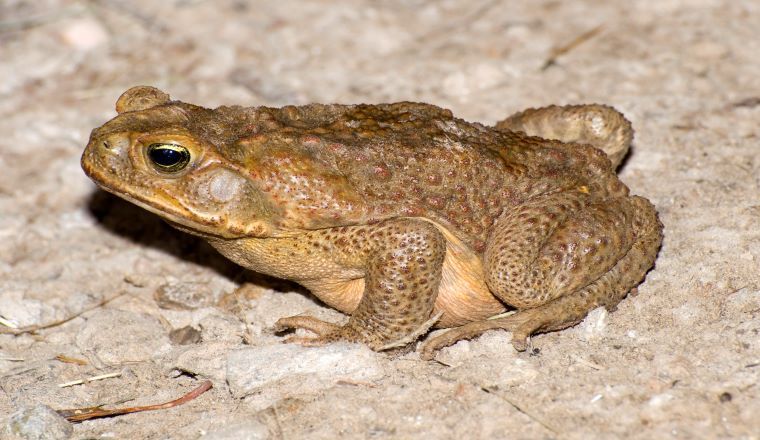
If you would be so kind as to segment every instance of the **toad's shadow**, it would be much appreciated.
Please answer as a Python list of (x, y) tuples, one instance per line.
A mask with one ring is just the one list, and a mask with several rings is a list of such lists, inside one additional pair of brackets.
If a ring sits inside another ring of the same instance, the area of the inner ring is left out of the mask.
[(172, 228), (158, 216), (120, 198), (99, 189), (90, 196), (88, 210), (101, 226), (113, 233), (126, 238), (137, 244), (158, 249), (192, 263), (209, 268), (233, 281), (240, 283), (250, 283), (281, 292), (290, 292), (297, 291), (313, 298), (309, 292), (298, 284), (247, 270), (225, 258), (204, 240)]

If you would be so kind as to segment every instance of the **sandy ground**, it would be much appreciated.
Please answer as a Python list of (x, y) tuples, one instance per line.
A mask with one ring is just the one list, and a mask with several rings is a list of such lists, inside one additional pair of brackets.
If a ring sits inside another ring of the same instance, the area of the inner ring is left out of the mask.
[[(727, 0), (539, 1), (192, 1), (3, 1), (0, 9), (0, 316), (23, 326), (60, 320), (118, 294), (118, 298), (69, 322), (32, 335), (0, 334), (0, 437), (21, 430), (10, 415), (41, 403), (56, 409), (104, 405), (111, 407), (152, 404), (173, 399), (211, 378), (214, 388), (194, 401), (172, 409), (75, 424), (71, 438), (558, 438), (760, 438), (760, 2)], [(442, 351), (437, 362), (422, 362), (415, 353), (392, 357), (349, 344), (313, 349), (281, 344), (270, 328), (278, 317), (304, 312), (338, 321), (341, 315), (320, 305), (298, 286), (252, 274), (224, 260), (202, 241), (175, 231), (150, 214), (97, 190), (78, 166), (90, 130), (114, 115), (113, 104), (123, 90), (137, 84), (156, 85), (184, 101), (202, 104), (283, 105), (313, 102), (370, 103), (415, 99), (450, 108), (460, 117), (490, 124), (523, 107), (595, 101), (614, 105), (632, 120), (638, 136), (620, 175), (633, 191), (654, 201), (665, 225), (665, 240), (657, 264), (637, 293), (609, 314), (599, 310), (574, 329), (533, 337), (534, 353), (515, 353), (506, 332), (494, 332)], [(60, 389), (59, 383), (119, 371), (121, 377)], [(554, 49), (574, 46), (545, 67)], [(83, 365), (55, 358), (58, 354), (86, 361)], [(599, 26), (582, 45), (570, 43)]]

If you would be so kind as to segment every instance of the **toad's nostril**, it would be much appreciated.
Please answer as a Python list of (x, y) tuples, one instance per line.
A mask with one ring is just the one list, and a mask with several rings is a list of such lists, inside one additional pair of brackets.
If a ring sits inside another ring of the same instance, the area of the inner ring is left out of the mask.
[(101, 151), (109, 153), (115, 155), (121, 155), (128, 148), (129, 144), (129, 139), (122, 136), (109, 136), (105, 138), (100, 140), (100, 147)]

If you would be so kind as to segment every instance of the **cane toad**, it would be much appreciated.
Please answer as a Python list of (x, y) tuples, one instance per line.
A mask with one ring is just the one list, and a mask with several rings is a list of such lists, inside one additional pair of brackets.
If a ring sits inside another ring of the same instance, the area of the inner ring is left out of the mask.
[[(233, 261), (251, 270), (299, 282), (329, 305), (351, 316), (343, 326), (304, 316), (281, 318), (277, 329), (306, 328), (314, 334), (291, 339), (309, 345), (341, 340), (365, 343), (375, 351), (409, 343), (433, 326), (453, 329), (422, 344), (422, 356), (429, 359), (438, 348), (498, 327), (512, 332), (514, 348), (524, 350), (530, 334), (562, 329), (579, 322), (596, 306), (612, 308), (641, 281), (654, 262), (662, 239), (662, 226), (650, 201), (633, 195), (614, 173), (633, 137), (629, 122), (616, 110), (602, 105), (554, 106), (520, 112), (491, 127), (458, 119), (449, 111), (433, 105), (407, 102), (375, 105), (309, 105), (278, 108), (226, 106), (210, 109), (175, 101), (158, 89), (139, 85), (125, 92), (116, 102), (117, 116), (93, 131), (82, 158), (82, 169), (101, 187), (163, 217), (176, 228), (200, 236)], [(514, 314), (487, 319), (513, 308)]]

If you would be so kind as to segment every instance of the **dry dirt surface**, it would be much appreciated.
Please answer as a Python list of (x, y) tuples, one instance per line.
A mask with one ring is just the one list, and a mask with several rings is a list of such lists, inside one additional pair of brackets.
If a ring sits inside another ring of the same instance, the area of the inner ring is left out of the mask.
[[(760, 33), (760, 2), (725, 0), (556, 1), (430, 0), (128, 1), (2, 0), (0, 4), (0, 317), (0, 438), (237, 439), (430, 438), (539, 439), (638, 438), (645, 439), (760, 439)], [(515, 353), (508, 332), (493, 332), (441, 351), (436, 362), (422, 362), (416, 353), (376, 354), (359, 345), (339, 344), (314, 349), (286, 344), (270, 329), (277, 318), (304, 312), (339, 322), (344, 317), (320, 304), (298, 286), (247, 272), (223, 259), (202, 241), (169, 228), (155, 216), (96, 189), (79, 168), (79, 157), (91, 130), (113, 116), (115, 99), (129, 86), (155, 85), (184, 101), (208, 106), (423, 101), (446, 107), (465, 119), (492, 123), (523, 107), (595, 102), (614, 105), (632, 119), (638, 137), (620, 173), (631, 190), (654, 201), (665, 227), (665, 241), (657, 262), (644, 283), (611, 314), (599, 309), (573, 329), (534, 337), (532, 352)], [(104, 405), (109, 408), (159, 403), (179, 397), (209, 378), (215, 387), (184, 406), (68, 425), (49, 410)], [(32, 334), (11, 335), (7, 325), (43, 325), (83, 312), (72, 320)], [(109, 373), (116, 377), (63, 388), (58, 384)]]

